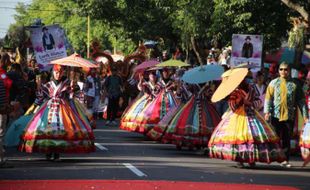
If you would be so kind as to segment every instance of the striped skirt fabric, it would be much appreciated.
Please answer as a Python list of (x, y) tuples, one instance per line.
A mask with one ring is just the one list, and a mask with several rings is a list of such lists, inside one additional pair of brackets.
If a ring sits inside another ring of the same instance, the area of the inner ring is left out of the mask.
[(21, 137), (21, 142), (19, 146), (19, 151), (30, 152), (38, 152), (49, 153), (53, 152), (58, 153), (83, 153), (95, 151), (94, 140), (94, 135), (87, 118), (84, 114), (81, 114), (82, 109), (72, 101), (70, 102), (62, 100), (57, 105), (53, 105), (52, 101), (50, 100), (44, 103), (34, 115), (27, 125), (23, 134)]
[(209, 141), (210, 157), (215, 158), (230, 160), (241, 162), (246, 162), (250, 163), (257, 162), (261, 162), (270, 163), (274, 161), (280, 162), (285, 160), (285, 156), (279, 144), (279, 138), (276, 134), (272, 126), (270, 126), (258, 112), (254, 111), (254, 114), (248, 115), (245, 110), (243, 105), (234, 112), (230, 111), (226, 115), (215, 129)]

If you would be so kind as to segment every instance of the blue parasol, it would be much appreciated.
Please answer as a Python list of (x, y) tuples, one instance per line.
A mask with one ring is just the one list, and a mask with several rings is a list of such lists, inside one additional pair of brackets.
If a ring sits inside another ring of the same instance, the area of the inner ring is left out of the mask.
[(22, 116), (18, 119), (13, 122), (10, 126), (6, 133), (4, 138), (5, 146), (10, 147), (18, 146), (20, 141), (20, 137), (23, 133), (29, 121), (32, 119), (33, 115), (34, 114), (29, 114), (31, 115), (26, 115)]
[(224, 71), (224, 69), (222, 66), (216, 65), (202, 65), (204, 66), (199, 66), (189, 70), (185, 72), (186, 73), (182, 76), (182, 80), (188, 83), (192, 84), (196, 84), (203, 83), (214, 80), (221, 79), (221, 76)]

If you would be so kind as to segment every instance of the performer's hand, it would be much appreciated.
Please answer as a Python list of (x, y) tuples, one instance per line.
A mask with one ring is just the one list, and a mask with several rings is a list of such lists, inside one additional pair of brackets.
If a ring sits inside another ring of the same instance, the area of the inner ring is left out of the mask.
[(139, 79), (142, 83), (142, 81), (144, 78), (143, 73), (139, 73)]
[(270, 119), (270, 113), (266, 113), (264, 117), (266, 121), (269, 121)]
[(252, 104), (249, 100), (245, 99), (244, 98), (243, 102), (245, 106), (251, 106)]
[(306, 117), (304, 117), (304, 123), (308, 123), (309, 119)]

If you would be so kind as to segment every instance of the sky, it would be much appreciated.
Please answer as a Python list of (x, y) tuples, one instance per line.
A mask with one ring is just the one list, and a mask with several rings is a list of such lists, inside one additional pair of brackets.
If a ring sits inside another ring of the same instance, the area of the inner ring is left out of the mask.
[(0, 0), (0, 38), (2, 38), (5, 36), (6, 32), (8, 29), (10, 24), (15, 23), (14, 16), (16, 13), (15, 9), (14, 9), (18, 2), (29, 4), (31, 3), (31, 0)]

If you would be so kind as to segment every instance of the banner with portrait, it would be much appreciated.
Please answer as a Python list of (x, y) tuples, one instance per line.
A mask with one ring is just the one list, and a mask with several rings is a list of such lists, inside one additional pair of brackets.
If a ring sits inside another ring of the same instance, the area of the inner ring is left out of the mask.
[(31, 35), (31, 40), (35, 55), (38, 64), (40, 69), (46, 69), (46, 68), (50, 62), (50, 61), (65, 57), (67, 56), (65, 44), (65, 34), (63, 29), (58, 26), (60, 25), (52, 25), (48, 26), (45, 26), (33, 28), (30, 29)]
[(263, 40), (263, 36), (261, 35), (255, 35), (237, 34), (233, 34), (232, 39), (232, 48), (231, 61), (231, 65), (235, 67), (241, 64), (243, 64), (247, 63), (247, 64), (251, 65), (251, 68), (256, 68), (253, 70), (260, 70), (261, 68), (262, 56)]

